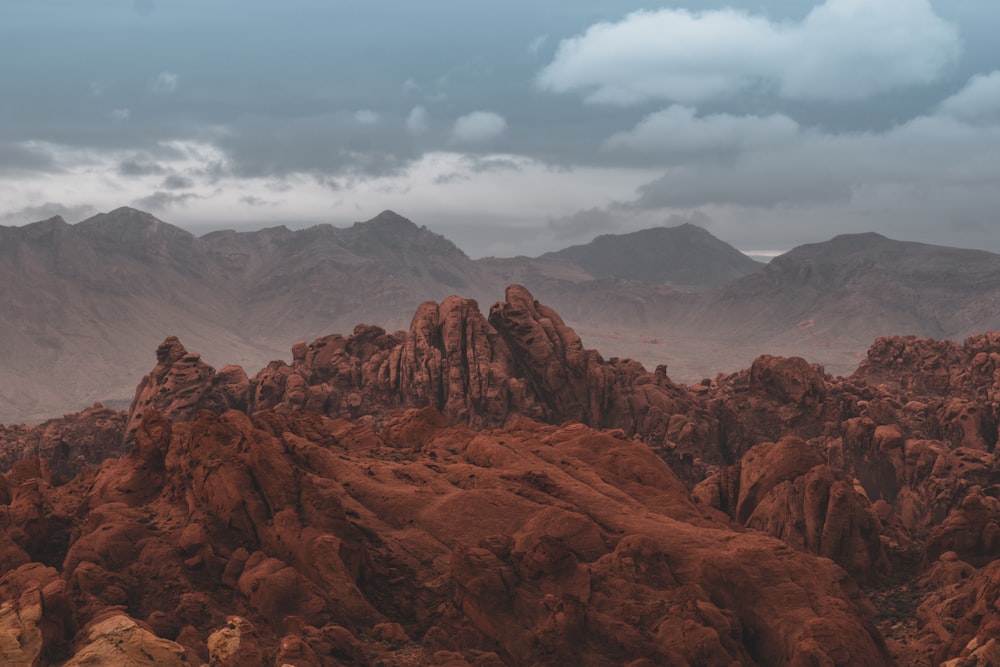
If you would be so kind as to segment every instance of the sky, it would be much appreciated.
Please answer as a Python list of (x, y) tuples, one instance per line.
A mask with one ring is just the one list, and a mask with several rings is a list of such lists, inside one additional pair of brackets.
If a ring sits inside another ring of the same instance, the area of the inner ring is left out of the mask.
[(995, 0), (766, 0), (639, 2), (628, 0), (287, 0), (2, 0), (0, 18), (0, 225), (20, 225), (61, 214), (69, 222), (128, 205), (199, 234), (216, 229), (352, 224), (389, 208), (451, 239), (472, 257), (530, 255), (656, 225), (697, 224), (748, 253), (772, 254), (842, 233), (876, 231), (892, 238), (1000, 251), (1000, 3)]

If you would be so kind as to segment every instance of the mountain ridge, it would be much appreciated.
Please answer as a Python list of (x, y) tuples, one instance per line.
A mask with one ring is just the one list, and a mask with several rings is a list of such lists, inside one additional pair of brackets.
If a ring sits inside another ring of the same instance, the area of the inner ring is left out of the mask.
[[(6, 382), (0, 385), (0, 416), (5, 421), (38, 420), (101, 400), (126, 401), (142, 368), (143, 353), (171, 333), (182, 337), (213, 361), (257, 367), (284, 355), (286, 340), (310, 340), (332, 330), (349, 330), (358, 322), (375, 322), (391, 332), (410, 326), (401, 314), (426, 300), (440, 301), (459, 292), (486, 305), (509, 284), (520, 283), (558, 310), (586, 341), (608, 357), (633, 358), (650, 368), (666, 364), (672, 377), (689, 382), (744, 366), (763, 353), (804, 355), (845, 374), (858, 365), (869, 342), (879, 335), (902, 334), (960, 338), (975, 332), (1000, 328), (1000, 255), (895, 241), (878, 235), (842, 236), (825, 243), (802, 246), (720, 287), (645, 282), (619, 277), (600, 277), (562, 256), (472, 260), (453, 243), (391, 211), (344, 229), (322, 224), (299, 231), (276, 226), (255, 232), (219, 231), (197, 237), (135, 209), (122, 208), (71, 226), (58, 217), (23, 227), (0, 227), (0, 300), (7, 316), (0, 322), (0, 362)], [(737, 250), (719, 241), (709, 263), (720, 267)], [(657, 254), (626, 263), (659, 271)], [(679, 233), (713, 239), (708, 231), (688, 225)], [(644, 234), (601, 237), (628, 244)], [(670, 237), (678, 228), (657, 228), (651, 234)]]

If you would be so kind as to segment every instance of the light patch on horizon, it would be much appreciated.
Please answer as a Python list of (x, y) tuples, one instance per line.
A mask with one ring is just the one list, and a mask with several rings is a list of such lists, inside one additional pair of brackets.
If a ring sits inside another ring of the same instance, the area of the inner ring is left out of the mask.
[(691, 104), (767, 88), (788, 99), (819, 100), (855, 100), (903, 88), (928, 84), (938, 80), (961, 53), (962, 43), (957, 29), (937, 15), (927, 0), (825, 0), (798, 23), (777, 23), (763, 16), (733, 9), (694, 11), (683, 9), (633, 12), (617, 23), (596, 23), (579, 36), (562, 41), (552, 62), (539, 73), (536, 82), (541, 90), (557, 93), (582, 92), (587, 102), (628, 106), (656, 99)]

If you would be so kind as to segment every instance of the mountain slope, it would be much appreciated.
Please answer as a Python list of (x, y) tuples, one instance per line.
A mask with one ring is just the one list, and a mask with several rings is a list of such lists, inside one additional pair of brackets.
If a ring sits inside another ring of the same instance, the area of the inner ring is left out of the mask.
[(390, 212), (345, 230), (323, 225), (295, 232), (280, 227), (250, 233), (218, 232), (199, 238), (135, 209), (122, 208), (70, 226), (59, 217), (22, 227), (0, 228), (0, 300), (4, 316), (0, 322), (0, 417), (4, 421), (37, 420), (99, 401), (127, 401), (143, 368), (146, 351), (168, 334), (183, 336), (213, 361), (259, 366), (282, 355), (287, 340), (310, 338), (369, 319), (400, 329), (408, 323), (402, 315), (422, 300), (444, 298), (463, 284), (477, 291), (478, 273), (471, 260), (450, 242)]
[(702, 288), (719, 286), (759, 270), (763, 266), (701, 228), (690, 223), (674, 227), (657, 227), (626, 234), (599, 236), (587, 244), (574, 246), (542, 256), (567, 260), (579, 266), (596, 278), (612, 277), (649, 283), (673, 283), (677, 285)]
[[(911, 334), (928, 337), (961, 339), (972, 334), (1000, 328), (1000, 254), (898, 241), (872, 233), (839, 236), (827, 242), (801, 246), (773, 260), (764, 270), (735, 282), (687, 308), (686, 319), (694, 329), (727, 333), (734, 345), (745, 345), (745, 341), (758, 345), (756, 352), (801, 353), (827, 364), (836, 372), (851, 372), (869, 341), (879, 336)], [(843, 358), (846, 349), (854, 350), (855, 359)], [(765, 340), (774, 350), (758, 347)]]
[[(650, 369), (666, 364), (671, 377), (689, 382), (745, 366), (761, 353), (804, 355), (844, 374), (854, 369), (875, 336), (899, 334), (960, 338), (973, 333), (1000, 328), (1000, 255), (895, 241), (873, 234), (845, 236), (797, 248), (762, 268), (702, 229), (689, 225), (611, 236), (543, 257), (472, 260), (448, 240), (390, 211), (345, 229), (325, 225), (294, 231), (281, 226), (252, 232), (220, 231), (199, 238), (140, 211), (122, 208), (71, 226), (58, 217), (21, 227), (0, 227), (0, 421), (38, 421), (100, 401), (126, 403), (145, 366), (145, 352), (171, 333), (181, 337), (213, 363), (258, 367), (285, 355), (287, 340), (313, 339), (335, 330), (350, 331), (359, 322), (375, 323), (390, 331), (406, 328), (415, 305), (461, 293), (485, 305), (493, 302), (510, 283), (525, 284), (540, 300), (553, 305), (588, 344), (608, 357), (634, 358)], [(708, 288), (732, 275), (742, 276), (714, 289)]]

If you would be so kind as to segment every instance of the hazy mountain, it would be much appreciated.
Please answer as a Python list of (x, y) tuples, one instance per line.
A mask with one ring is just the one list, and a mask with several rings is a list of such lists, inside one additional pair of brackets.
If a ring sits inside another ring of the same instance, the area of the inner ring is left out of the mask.
[(570, 261), (597, 278), (611, 277), (651, 283), (673, 283), (677, 285), (697, 288), (719, 286), (758, 270), (763, 266), (702, 228), (691, 223), (673, 227), (657, 227), (626, 234), (599, 236), (587, 244), (574, 246), (542, 256)]
[(686, 307), (685, 320), (693, 331), (713, 332), (733, 350), (746, 350), (736, 364), (763, 351), (800, 354), (827, 365), (833, 372), (851, 372), (872, 340), (881, 335), (908, 335), (961, 339), (976, 333), (1000, 329), (1000, 254), (893, 240), (874, 233), (840, 235), (826, 242), (804, 245), (774, 259), (765, 269), (736, 281)]
[(58, 217), (21, 227), (0, 227), (0, 370), (0, 422), (43, 419), (99, 401), (127, 401), (157, 344), (168, 334), (178, 335), (216, 366), (235, 363), (254, 368), (287, 356), (288, 342), (353, 330), (356, 323), (375, 323), (391, 331), (409, 327), (409, 313), (421, 302), (459, 294), (477, 299), (485, 312), (511, 282), (526, 285), (542, 301), (553, 305), (590, 345), (609, 357), (634, 357), (649, 368), (665, 363), (672, 377), (686, 382), (747, 365), (760, 353), (802, 354), (839, 372), (851, 372), (875, 336), (886, 334), (956, 337), (1000, 327), (1000, 255), (894, 241), (872, 234), (845, 236), (795, 249), (764, 267), (691, 224), (598, 238), (593, 243), (538, 257), (472, 260), (450, 241), (390, 211), (345, 229), (324, 225), (293, 231), (281, 226), (252, 232), (218, 231), (199, 238), (135, 209), (122, 208), (71, 226)]

